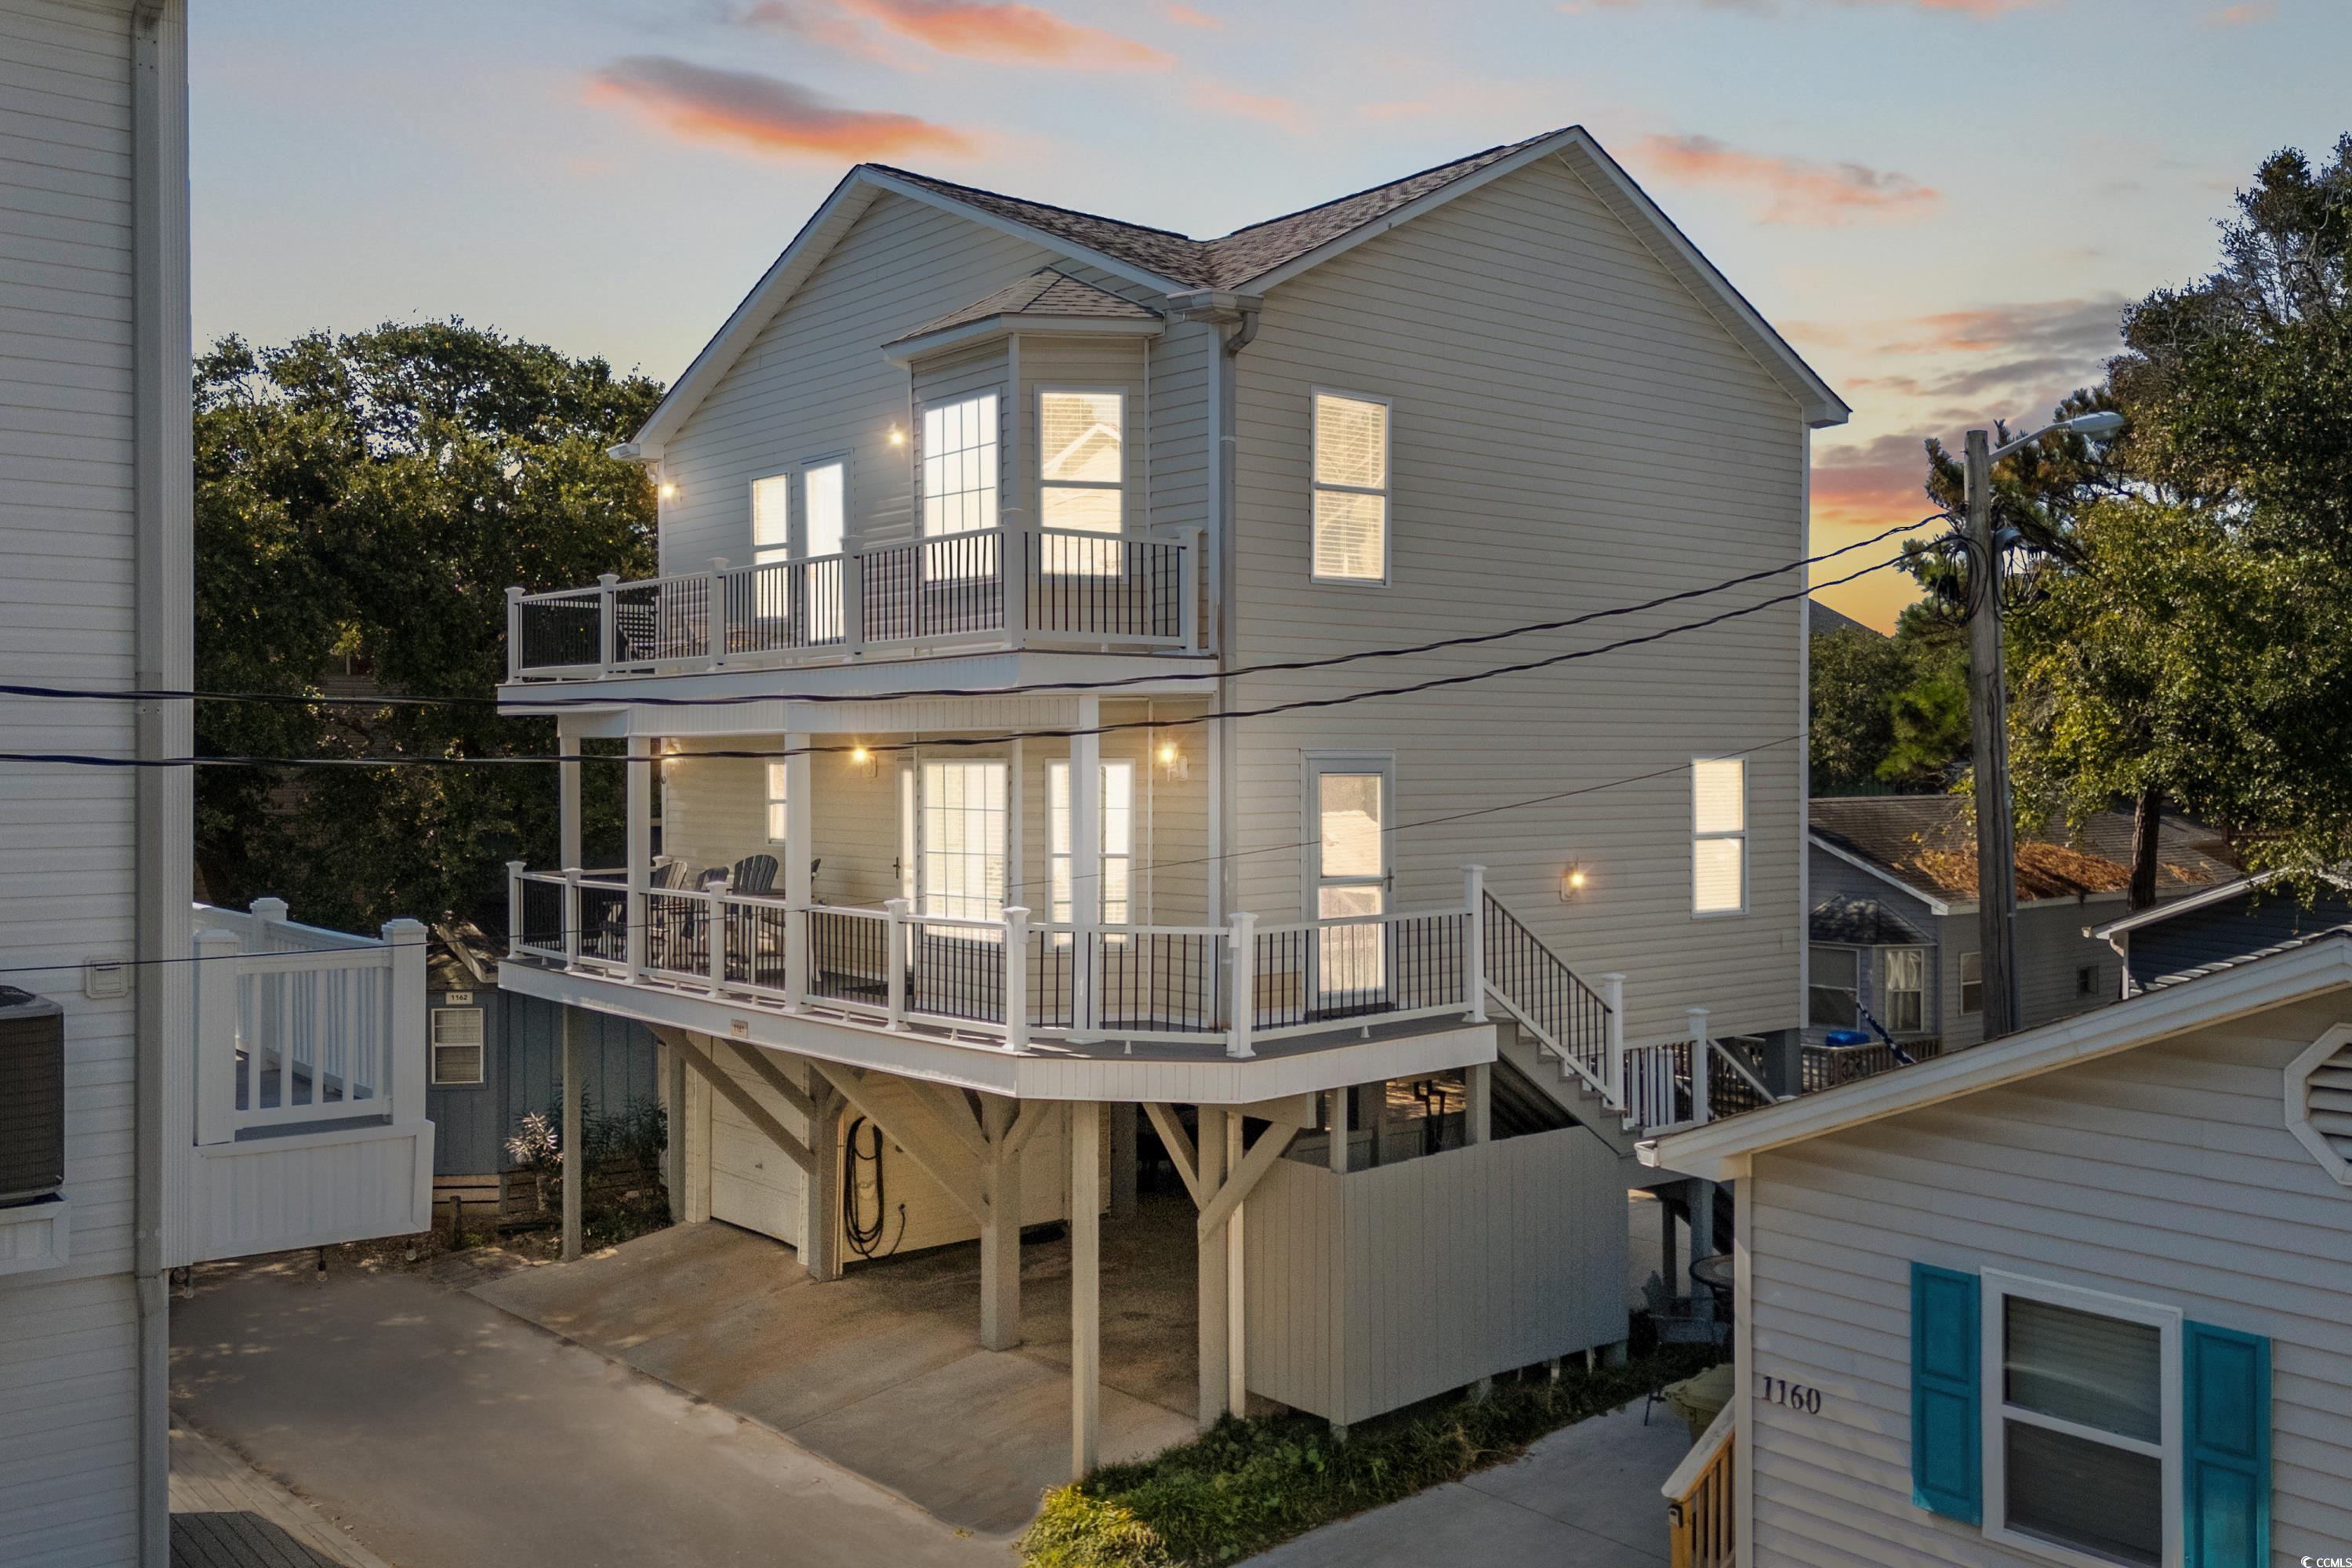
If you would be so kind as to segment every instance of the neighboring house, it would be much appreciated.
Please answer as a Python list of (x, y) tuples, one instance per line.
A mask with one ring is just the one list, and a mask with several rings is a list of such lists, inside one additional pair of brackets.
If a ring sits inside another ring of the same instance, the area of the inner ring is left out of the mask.
[[(432, 1131), (423, 1113), (422, 929), (388, 930), (386, 942), (316, 931), (260, 914), (191, 908), (193, 795), (186, 767), (8, 763), (0, 774), (0, 1559), (13, 1564), (168, 1564), (166, 1269), (210, 1258), (422, 1227)], [(0, 0), (0, 290), (6, 319), (0, 352), (0, 664), (13, 680), (92, 690), (186, 690), (194, 682), (185, 35), (183, 0)], [(0, 730), (22, 749), (161, 762), (193, 750), (188, 703), (0, 697)]]
[[(515, 1167), (506, 1144), (529, 1112), (553, 1116), (560, 1107), (565, 1007), (538, 997), (509, 992), (499, 984), (500, 957), (491, 943), (467, 923), (439, 925), (427, 978), (430, 1059), (426, 1106), (436, 1131), (434, 1154), (436, 1204), (462, 1192), (468, 1203), (499, 1201), (501, 1175)], [(661, 1100), (657, 1042), (644, 1026), (601, 1013), (581, 1019), (585, 1049), (582, 1089), (586, 1105), (595, 1113), (614, 1114)]]
[(1808, 600), (1808, 624), (1811, 635), (1815, 637), (1837, 633), (1853, 633), (1883, 640), (1885, 634), (1820, 602)]
[[(1974, 827), (1965, 796), (1891, 795), (1816, 797), (1811, 802), (1810, 1039), (1819, 1041), (1831, 1028), (1869, 1028), (1862, 1015), (1902, 1042), (1935, 1041), (1946, 1051), (1975, 1044), (1983, 1033)], [(2024, 1027), (2104, 1005), (2119, 994), (2115, 951), (2084, 931), (2104, 913), (2122, 913), (2127, 893), (2132, 822), (2128, 814), (2110, 811), (2093, 816), (2075, 839), (2021, 837), (2016, 853), (2016, 948)], [(2183, 820), (2166, 818), (2159, 841), (2158, 899), (2176, 899), (2237, 875), (2216, 836)]]
[(2122, 962), (2122, 994), (2127, 995), (2195, 976), (2218, 964), (2226, 964), (2326, 931), (2352, 926), (2352, 880), (2341, 871), (2326, 871), (2304, 880), (2275, 872), (2231, 879), (2199, 893), (2146, 910), (2091, 930), (2089, 936), (2107, 942)]
[(1739, 1568), (2090, 1565), (2242, 1568), (2342, 1561), (2352, 1536), (2352, 938), (2336, 932), (1926, 1064), (1659, 1141), (1643, 1158), (1736, 1189), (1738, 1394), (1675, 1490), (1685, 1518), (1704, 1518), (1724, 1487), (1738, 1553)]
[[(512, 594), (508, 711), (556, 714), (567, 739), (626, 742), (630, 843), (622, 874), (580, 876), (576, 764), (567, 764), (562, 866), (516, 869), (507, 988), (647, 1022), (670, 1049), (688, 1212), (767, 1230), (829, 1275), (843, 1127), (864, 1118), (901, 1163), (909, 1247), (981, 1236), (983, 1343), (1018, 1342), (1018, 1226), (1063, 1218), (1077, 1228), (1075, 1319), (1091, 1321), (1093, 1216), (1134, 1159), (1138, 1106), (1199, 1201), (1202, 1418), (1257, 1392), (1344, 1424), (1512, 1366), (1622, 1340), (1627, 1133), (1757, 1092), (1756, 1064), (1792, 1056), (1802, 1018), (1804, 605), (1797, 599), (1591, 664), (1349, 701), (1577, 647), (1558, 635), (1353, 663), (1346, 656), (1637, 603), (1802, 558), (1810, 432), (1847, 409), (1581, 129), (1504, 146), (1209, 242), (869, 164), (850, 173), (625, 447), (658, 480), (661, 579)], [(1370, 1170), (1416, 1083), (1450, 1097), (1462, 1146)], [(1781, 590), (1750, 585), (1706, 605), (1751, 605)]]

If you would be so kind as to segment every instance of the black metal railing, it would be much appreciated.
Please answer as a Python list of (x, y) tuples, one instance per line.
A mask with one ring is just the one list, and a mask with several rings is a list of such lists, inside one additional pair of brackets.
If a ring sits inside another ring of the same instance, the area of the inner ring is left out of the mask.
[(1187, 553), (1181, 545), (1163, 541), (1055, 531), (1024, 534), (1027, 583), (1026, 626), (1034, 630), (1107, 638), (1175, 639), (1182, 635), (1182, 584)]
[(977, 927), (940, 925), (915, 920), (906, 925), (909, 956), (908, 1007), (912, 1010), (975, 1023), (1002, 1024), (1004, 1019), (1003, 985), (1004, 945), (1001, 928), (994, 931)]
[(1832, 1088), (1940, 1055), (1940, 1040), (1934, 1038), (1902, 1040), (1898, 1048), (1881, 1042), (1857, 1046), (1803, 1046), (1801, 1054), (1801, 1091), (1808, 1094)]
[(729, 983), (781, 990), (786, 985), (786, 955), (792, 921), (787, 908), (781, 902), (739, 902), (722, 899), (716, 902), (715, 922), (724, 943), (721, 959), (723, 979)]
[(859, 586), (863, 631), (867, 641), (909, 640), (1002, 630), (1005, 622), (1000, 535), (990, 531), (940, 535), (908, 543), (870, 549), (863, 553)]
[(1483, 912), (1484, 963), (1486, 983), (1598, 1082), (1607, 1083), (1608, 1004), (1490, 892), (1485, 897)]
[(712, 651), (709, 634), (711, 605), (710, 579), (707, 574), (689, 574), (615, 587), (611, 593), (614, 639), (614, 662), (625, 665), (706, 657)]
[(816, 909), (807, 911), (804, 927), (809, 946), (808, 985), (811, 995), (827, 1000), (879, 1007), (887, 1005), (889, 993), (888, 921), (871, 914)]
[(1127, 932), (1086, 932), (1078, 938), (1098, 952), (1094, 971), (1098, 985), (1094, 1012), (1099, 1028), (1126, 1028), (1162, 1033), (1212, 1035), (1224, 1032), (1225, 1000), (1230, 991), (1226, 961), (1231, 942), (1223, 931), (1138, 931)]
[(646, 894), (645, 963), (650, 969), (701, 977), (709, 974), (710, 930), (709, 900), (701, 894), (656, 889)]
[(525, 668), (596, 668), (604, 664), (603, 606), (601, 593), (592, 590), (578, 594), (535, 600), (526, 599), (520, 604), (517, 628), (519, 666)]
[(1379, 1014), (1401, 1014), (1469, 1005), (1464, 995), (1465, 921), (1460, 913), (1445, 912), (1261, 931), (1253, 944), (1252, 1026), (1259, 1032)]
[(604, 884), (583, 883), (579, 889), (579, 951), (583, 955), (620, 963), (626, 957), (629, 918), (626, 889)]
[(724, 574), (723, 600), (726, 651), (732, 654), (778, 652), (842, 645), (847, 631), (843, 588), (846, 558), (839, 555), (806, 561), (772, 562)]
[(512, 945), (535, 947), (560, 953), (565, 951), (567, 889), (562, 880), (526, 877), (518, 885), (515, 921), (518, 929), (509, 936)]

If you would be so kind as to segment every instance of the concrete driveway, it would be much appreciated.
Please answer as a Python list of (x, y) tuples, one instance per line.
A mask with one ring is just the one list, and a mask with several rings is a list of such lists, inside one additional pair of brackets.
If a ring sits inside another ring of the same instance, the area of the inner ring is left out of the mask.
[(522, 1322), (473, 1296), (401, 1272), (314, 1277), (304, 1259), (200, 1274), (195, 1299), (173, 1302), (173, 1401), (200, 1428), (219, 1436), (398, 1568), (709, 1568), (780, 1563), (1007, 1568), (1007, 1542), (959, 1531), (771, 1431)]

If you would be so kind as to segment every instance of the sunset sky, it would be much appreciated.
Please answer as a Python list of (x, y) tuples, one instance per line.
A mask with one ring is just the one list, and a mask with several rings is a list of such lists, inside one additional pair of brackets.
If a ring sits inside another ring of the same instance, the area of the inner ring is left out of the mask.
[[(851, 163), (868, 157), (1203, 237), (1560, 124), (1585, 124), (1856, 408), (1853, 422), (1816, 440), (1815, 545), (1824, 549), (1921, 512), (1919, 439), (1996, 416), (2030, 419), (2097, 373), (2123, 302), (2211, 265), (2215, 224), (2263, 155), (2287, 145), (2319, 151), (2352, 125), (2340, 68), (2352, 55), (2352, 6), (2342, 0), (1502, 0), (989, 4), (984, 0), (207, 0), (192, 10), (197, 334), (276, 342), (303, 330), (453, 315), (672, 379)], [(1889, 573), (1823, 596), (1852, 614), (1889, 625), (1908, 581)]]

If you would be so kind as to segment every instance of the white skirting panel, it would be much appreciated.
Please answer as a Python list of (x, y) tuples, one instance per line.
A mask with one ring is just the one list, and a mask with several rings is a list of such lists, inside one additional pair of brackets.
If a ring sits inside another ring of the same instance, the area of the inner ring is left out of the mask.
[(430, 1227), (434, 1128), (423, 1121), (402, 1126), (381, 1127), (198, 1147), (194, 1152), (191, 1235), (169, 1263), (178, 1265), (420, 1232)]

